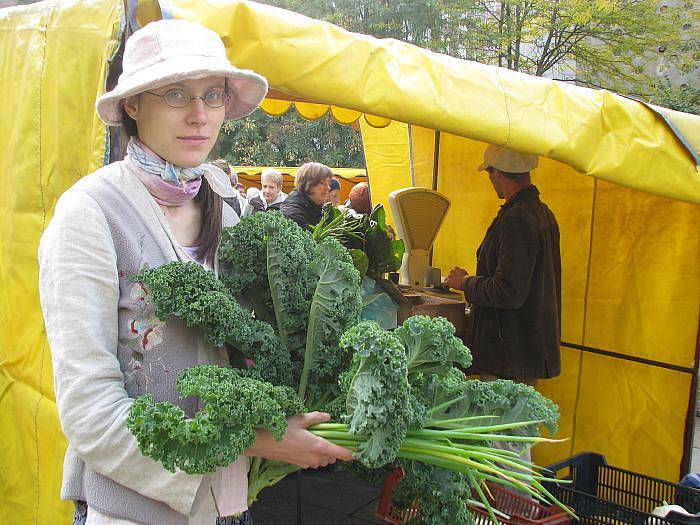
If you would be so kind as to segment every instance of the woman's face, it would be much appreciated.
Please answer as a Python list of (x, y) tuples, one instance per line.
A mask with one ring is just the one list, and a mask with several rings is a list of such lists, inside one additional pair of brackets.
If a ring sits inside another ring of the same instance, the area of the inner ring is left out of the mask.
[(225, 117), (226, 107), (212, 108), (207, 106), (201, 98), (192, 99), (185, 107), (179, 108), (170, 107), (161, 96), (174, 89), (182, 91), (191, 97), (203, 97), (209, 93), (225, 90), (224, 77), (207, 77), (209, 78), (185, 80), (128, 98), (124, 102), (125, 111), (137, 122), (139, 139), (159, 156), (177, 166), (184, 167), (193, 167), (202, 164), (214, 146)]
[(277, 197), (280, 191), (280, 187), (273, 181), (264, 179), (261, 185), (261, 192), (266, 201), (268, 205), (273, 203)]
[(325, 204), (328, 200), (328, 196), (330, 188), (330, 180), (331, 179), (327, 178), (322, 180), (310, 188), (307, 194), (312, 201), (316, 204), (320, 205)]

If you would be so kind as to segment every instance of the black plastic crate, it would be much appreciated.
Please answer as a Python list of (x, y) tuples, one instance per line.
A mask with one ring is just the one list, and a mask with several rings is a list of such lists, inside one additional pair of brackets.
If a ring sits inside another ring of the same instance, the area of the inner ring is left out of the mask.
[(663, 518), (650, 515), (653, 509), (666, 503), (679, 505), (692, 514), (700, 512), (700, 490), (608, 465), (604, 457), (600, 454), (585, 452), (547, 467), (560, 478), (572, 480), (572, 485), (559, 485), (551, 484), (548, 488), (561, 502), (573, 508), (584, 524), (606, 524), (627, 523), (643, 525), (654, 525), (675, 524), (679, 525), (700, 524), (700, 519), (672, 513)]

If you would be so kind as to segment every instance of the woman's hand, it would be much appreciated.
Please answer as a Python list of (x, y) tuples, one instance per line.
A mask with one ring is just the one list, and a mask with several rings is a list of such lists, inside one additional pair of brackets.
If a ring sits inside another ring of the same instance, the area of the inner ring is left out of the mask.
[(349, 461), (353, 459), (351, 451), (312, 434), (306, 429), (310, 426), (330, 421), (330, 415), (322, 412), (313, 412), (305, 414), (297, 415), (289, 418), (287, 431), (283, 439), (278, 442), (265, 430), (256, 430), (257, 436), (256, 442), (245, 452), (247, 456), (259, 456), (264, 458), (289, 463), (304, 468), (317, 468), (326, 466), (334, 463), (338, 460)]

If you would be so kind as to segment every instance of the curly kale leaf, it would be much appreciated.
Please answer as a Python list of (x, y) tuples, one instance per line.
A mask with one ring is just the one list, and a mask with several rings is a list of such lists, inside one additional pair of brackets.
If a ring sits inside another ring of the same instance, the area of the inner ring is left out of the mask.
[[(558, 424), (559, 414), (557, 405), (530, 386), (508, 380), (486, 381), (459, 379), (454, 374), (443, 377), (433, 376), (428, 382), (429, 402), (433, 407), (452, 399), (459, 399), (456, 403), (430, 415), (434, 419), (447, 419), (478, 416), (497, 416), (484, 424), (499, 424), (541, 420), (552, 434), (556, 433)], [(500, 432), (513, 435), (539, 436), (538, 424)]]
[(420, 511), (414, 518), (407, 522), (413, 525), (470, 525), (475, 522), (474, 517), (468, 509), (466, 499), (470, 496), (471, 490), (467, 476), (445, 469), (413, 461), (402, 462), (405, 473), (396, 487), (392, 495), (392, 503), (394, 507), (404, 510), (415, 508), (416, 498), (420, 496), (419, 507)]
[(317, 278), (309, 269), (318, 255), (318, 248), (311, 235), (276, 211), (244, 217), (238, 225), (224, 230), (220, 249), (221, 279), (229, 290), (244, 304), (252, 306), (257, 319), (270, 323), (277, 331), (279, 337), (291, 353), (300, 370), (303, 358), (310, 305)]
[(337, 381), (339, 375), (345, 368), (349, 360), (349, 355), (339, 348), (339, 342), (343, 333), (359, 321), (362, 304), (359, 286), (359, 275), (348, 252), (334, 238), (326, 238), (318, 244), (317, 258), (307, 270), (315, 277), (316, 283), (309, 311), (303, 371), (299, 388), (300, 396), (307, 396), (307, 406), (312, 407), (338, 394)]
[(456, 365), (467, 368), (471, 365), (472, 357), (467, 347), (454, 335), (455, 327), (443, 317), (414, 316), (405, 320), (403, 324), (395, 330), (395, 334), (406, 348), (408, 372), (410, 376), (419, 372), (428, 375), (433, 373), (441, 374)]
[(252, 319), (250, 312), (240, 306), (214, 274), (193, 262), (186, 263), (174, 261), (153, 269), (147, 268), (143, 269), (132, 278), (145, 284), (148, 300), (155, 305), (157, 316), (164, 321), (169, 315), (183, 319), (187, 326), (197, 328), (205, 340), (215, 346), (222, 346), (225, 342), (230, 344), (244, 355), (255, 361), (255, 366), (250, 370), (250, 374), (275, 384), (292, 386), (293, 382), (291, 358), (286, 348), (276, 335), (272, 327), (265, 322)]
[(219, 252), (219, 260), (221, 264), (220, 277), (222, 281), (232, 294), (255, 311), (256, 318), (274, 324), (275, 322), (274, 309), (268, 283), (267, 262), (267, 232), (269, 227), (287, 227), (287, 220), (277, 210), (265, 213), (259, 213), (244, 217), (235, 227), (223, 229)]
[(267, 288), (267, 227), (285, 223), (286, 219), (278, 211), (272, 211), (268, 213), (259, 213), (244, 217), (235, 227), (223, 229), (219, 251), (219, 260), (226, 265), (222, 270), (222, 280), (234, 295), (249, 292), (254, 292)]
[(142, 396), (135, 400), (127, 420), (127, 425), (138, 441), (142, 453), (162, 463), (167, 470), (180, 469), (191, 474), (212, 472), (233, 462), (244, 450), (252, 445), (256, 438), (255, 428), (267, 429), (276, 440), (281, 440), (287, 428), (287, 417), (302, 412), (304, 407), (302, 402), (290, 388), (273, 385), (243, 376), (240, 372), (233, 369), (208, 365), (182, 370), (177, 381), (177, 389), (181, 397), (198, 396), (204, 403), (204, 408), (189, 419), (181, 408), (169, 402), (155, 403), (152, 394)]
[(345, 419), (351, 433), (370, 436), (368, 440), (359, 446), (355, 458), (369, 468), (378, 468), (394, 461), (409, 428), (420, 426), (425, 417), (424, 407), (413, 396), (408, 382), (405, 353), (401, 344), (393, 334), (383, 330), (373, 321), (362, 321), (346, 332), (341, 339), (341, 347), (354, 355), (352, 364), (340, 380), (345, 394), (347, 415)]
[(286, 219), (282, 221), (266, 222), (265, 231), (267, 242), (267, 250), (266, 267), (279, 337), (298, 358), (302, 359), (311, 302), (318, 278), (309, 269), (320, 255), (318, 246), (312, 239), (309, 233), (298, 226), (295, 222)]

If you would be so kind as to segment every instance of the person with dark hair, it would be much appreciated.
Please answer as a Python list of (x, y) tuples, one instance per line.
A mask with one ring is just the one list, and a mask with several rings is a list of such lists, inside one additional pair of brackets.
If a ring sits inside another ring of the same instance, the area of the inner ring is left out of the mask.
[(339, 182), (334, 176), (330, 180), (328, 198), (328, 202), (335, 206), (336, 206), (340, 203), (340, 199), (339, 195), (341, 187)]
[(443, 282), (452, 288), (464, 291), (466, 299), (472, 305), (471, 328), (467, 343), (473, 354), (472, 372), (482, 374), (482, 379), (505, 378), (535, 386), (538, 378), (551, 378), (560, 375), (561, 286), (560, 234), (555, 216), (539, 197), (539, 191), (531, 182), (530, 173), (538, 164), (538, 157), (491, 145), (486, 150), (484, 160), (478, 170), (487, 172), (497, 196), (505, 201), (477, 251), (476, 275), (470, 277), (464, 269), (455, 266)]
[(328, 200), (328, 195), (330, 188), (330, 181), (333, 173), (329, 167), (320, 163), (310, 162), (302, 165), (297, 172), (295, 179), (295, 190), (292, 191), (281, 205), (280, 209), (284, 216), (296, 222), (304, 229), (317, 224), (320, 220), (323, 206)]
[(253, 112), (267, 93), (267, 81), (261, 75), (232, 66), (218, 34), (197, 23), (183, 20), (162, 20), (145, 25), (125, 42), (122, 73), (115, 87), (97, 100), (97, 112), (107, 126), (124, 126), (130, 137), (126, 159), (107, 165), (78, 181), (58, 199), (53, 217), (40, 242), (39, 290), (53, 365), (56, 407), (68, 443), (63, 472), (62, 499), (75, 502), (74, 525), (175, 524), (251, 524), (247, 506), (247, 474), (250, 456), (259, 456), (303, 467), (318, 467), (353, 458), (350, 451), (311, 434), (306, 427), (329, 420), (330, 415), (318, 412), (290, 417), (285, 437), (278, 443), (267, 431), (256, 430), (256, 442), (232, 464), (208, 475), (191, 475), (181, 471), (169, 472), (161, 463), (143, 455), (126, 422), (135, 397), (148, 393), (157, 402), (173, 402), (191, 419), (198, 408), (196, 398), (181, 399), (175, 387), (179, 372), (194, 365), (211, 364), (228, 366), (227, 353), (204, 342), (196, 331), (177, 318), (159, 319), (143, 284), (131, 279), (143, 267), (155, 268), (172, 261), (188, 261), (218, 272), (217, 252), (223, 227), (236, 225), (239, 217), (221, 200), (235, 194), (229, 179), (220, 169), (204, 162), (215, 144), (224, 120), (241, 118)]

